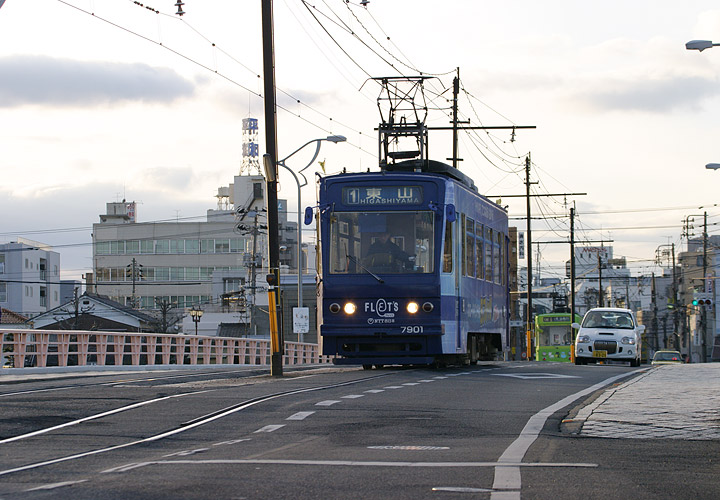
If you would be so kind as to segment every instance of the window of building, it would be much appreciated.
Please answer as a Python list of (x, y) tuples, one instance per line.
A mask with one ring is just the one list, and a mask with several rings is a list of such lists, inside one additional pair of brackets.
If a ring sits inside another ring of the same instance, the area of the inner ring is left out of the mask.
[(155, 243), (155, 253), (158, 254), (166, 254), (170, 253), (170, 240), (156, 240)]
[(0, 283), (0, 302), (7, 302), (7, 283), (1, 282)]
[(154, 240), (140, 240), (140, 253), (143, 254), (150, 254), (154, 253)]
[(129, 240), (125, 242), (126, 249), (126, 253), (129, 254), (139, 254), (140, 252), (140, 241), (138, 240)]
[(213, 271), (214, 271), (214, 268), (210, 267), (201, 267), (200, 270), (200, 280), (204, 281), (208, 281), (211, 280)]
[(215, 241), (210, 239), (205, 239), (200, 241), (200, 253), (204, 254), (213, 253), (214, 251), (215, 246)]
[(185, 240), (170, 240), (170, 253), (173, 254), (184, 254), (185, 252)]
[(123, 240), (119, 240), (115, 241), (110, 241), (110, 254), (113, 255), (124, 255), (125, 253), (125, 241)]
[(234, 238), (230, 240), (230, 253), (244, 253), (246, 249), (246, 240), (243, 238)]
[(155, 280), (158, 281), (169, 281), (170, 279), (170, 268), (168, 267), (156, 267), (155, 270)]
[(170, 280), (173, 281), (183, 281), (185, 278), (185, 268), (181, 267), (171, 267), (170, 270)]
[(185, 279), (188, 281), (198, 281), (200, 278), (200, 271), (199, 267), (186, 267), (185, 270)]
[(95, 250), (97, 255), (110, 255), (110, 242), (106, 241), (99, 241), (101, 242), (97, 242), (95, 246)]
[(0, 274), (4, 273), (5, 263), (5, 256), (4, 254), (0, 254)]
[(228, 239), (216, 239), (215, 242), (215, 253), (229, 253), (230, 251), (230, 240)]
[(187, 254), (199, 254), (200, 252), (200, 247), (199, 240), (193, 240), (187, 239), (189, 240), (184, 240), (184, 246), (186, 255)]

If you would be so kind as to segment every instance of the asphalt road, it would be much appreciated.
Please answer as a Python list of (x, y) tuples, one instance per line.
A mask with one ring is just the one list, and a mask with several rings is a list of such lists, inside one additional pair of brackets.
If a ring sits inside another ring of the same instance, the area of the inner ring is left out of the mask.
[(0, 383), (0, 500), (19, 499), (331, 499), (626, 498), (720, 498), (717, 441), (650, 440), (589, 438), (565, 432), (560, 422), (603, 389), (635, 377), (639, 370), (624, 366), (580, 366), (546, 363), (497, 363), (439, 370), (417, 368), (372, 370), (327, 368), (289, 373), (283, 379), (257, 375), (258, 371), (124, 373)]

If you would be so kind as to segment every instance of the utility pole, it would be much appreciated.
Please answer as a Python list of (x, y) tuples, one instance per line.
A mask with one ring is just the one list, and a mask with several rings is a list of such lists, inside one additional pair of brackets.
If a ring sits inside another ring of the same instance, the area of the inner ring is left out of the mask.
[[(575, 313), (576, 309), (575, 294), (575, 277), (576, 273), (575, 264), (575, 255), (574, 251), (575, 247), (574, 226), (575, 209), (574, 206), (570, 208), (570, 275), (570, 303), (571, 323), (575, 322)], [(574, 348), (577, 331), (571, 328), (571, 361), (575, 362), (575, 350)]]
[(273, 16), (273, 0), (261, 0), (262, 21), (264, 83), (264, 105), (266, 148), (265, 162), (268, 220), (269, 274), (268, 273), (269, 295), (269, 304), (271, 333), (271, 376), (283, 376), (282, 366), (283, 344), (282, 332), (279, 328), (280, 322), (278, 317), (279, 305), (279, 249), (279, 230), (277, 188), (277, 128), (274, 47)]
[[(598, 307), (604, 307), (604, 293), (602, 281), (602, 269), (601, 252), (598, 252), (598, 262), (599, 284), (598, 303)], [(603, 248), (601, 245), (601, 250)]]
[(532, 307), (532, 243), (531, 220), (531, 199), (530, 188), (531, 184), (537, 184), (530, 182), (530, 175), (531, 157), (529, 152), (525, 163), (526, 179), (526, 190), (527, 236), (527, 305), (526, 326), (527, 348), (527, 358), (529, 361), (532, 357), (531, 352), (531, 341), (533, 328)]
[[(707, 263), (708, 236), (707, 229), (707, 212), (705, 211), (703, 215), (704, 219), (703, 228), (703, 277), (702, 281), (703, 285), (703, 292), (707, 292), (708, 288)], [(701, 311), (701, 320), (703, 327), (703, 336), (701, 344), (702, 350), (702, 358), (704, 364), (708, 361), (707, 350), (708, 322), (707, 308), (710, 306), (704, 305), (703, 304)]]
[(453, 129), (453, 137), (452, 166), (457, 169), (458, 165), (458, 106), (459, 84), (459, 68), (457, 68), (457, 74), (453, 81), (453, 96), (452, 115), (453, 119), (452, 123)]

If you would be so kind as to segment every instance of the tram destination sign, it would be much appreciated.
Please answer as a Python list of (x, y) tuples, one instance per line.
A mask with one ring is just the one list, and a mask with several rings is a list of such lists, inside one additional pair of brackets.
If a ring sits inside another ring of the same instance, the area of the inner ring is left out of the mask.
[(423, 200), (423, 191), (421, 186), (359, 186), (357, 187), (344, 187), (342, 191), (342, 197), (344, 205), (359, 205), (363, 206), (374, 205), (414, 205), (421, 204)]

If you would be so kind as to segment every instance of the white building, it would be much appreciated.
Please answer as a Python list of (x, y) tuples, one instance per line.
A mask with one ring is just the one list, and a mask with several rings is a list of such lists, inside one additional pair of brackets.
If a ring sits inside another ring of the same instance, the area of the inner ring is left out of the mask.
[(0, 306), (28, 317), (38, 315), (60, 305), (60, 254), (52, 250), (48, 245), (18, 237), (17, 241), (0, 244)]
[[(203, 316), (198, 326), (198, 332), (205, 335), (218, 333), (225, 324), (246, 323), (245, 331), (254, 333), (258, 328), (250, 323), (247, 306), (267, 306), (266, 274), (267, 238), (265, 179), (259, 175), (239, 175), (230, 186), (218, 188), (216, 209), (208, 210), (206, 220), (194, 222), (177, 221), (139, 222), (135, 202), (108, 203), (106, 213), (100, 216), (100, 222), (93, 225), (94, 284), (88, 286), (89, 292), (106, 296), (123, 304), (145, 310), (158, 309), (162, 303), (169, 304), (183, 315), (190, 308), (203, 308)], [(286, 200), (278, 200), (281, 250), (280, 254), (281, 272), (297, 272), (297, 222), (289, 221)], [(194, 325), (187, 316), (182, 322), (184, 333), (194, 333)], [(314, 296), (314, 289), (308, 291)]]

